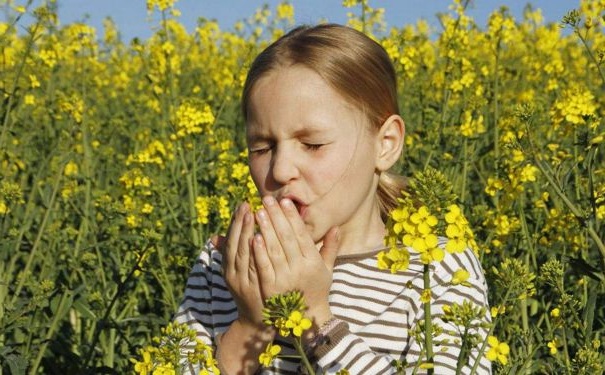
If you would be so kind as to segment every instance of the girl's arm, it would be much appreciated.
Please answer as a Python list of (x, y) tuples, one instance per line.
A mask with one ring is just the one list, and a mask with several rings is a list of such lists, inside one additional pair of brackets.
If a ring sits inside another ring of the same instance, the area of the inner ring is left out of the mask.
[[(464, 328), (443, 321), (443, 307), (468, 300), (477, 306), (487, 307), (487, 289), (480, 265), (471, 250), (461, 254), (447, 254), (443, 262), (436, 264), (436, 269), (431, 271), (432, 290), (431, 313), (434, 324), (443, 328), (443, 332), (434, 339), (434, 358), (435, 374), (455, 374)], [(352, 374), (393, 374), (397, 373), (392, 361), (402, 359), (395, 356), (377, 352), (361, 337), (352, 332), (348, 324), (344, 322), (334, 321), (317, 340), (311, 342), (308, 350), (321, 373), (332, 373), (345, 368)], [(409, 325), (419, 324), (424, 318), (423, 304), (420, 300), (422, 289), (422, 277), (420, 273), (419, 280), (414, 280), (414, 288), (404, 288), (401, 293), (406, 294), (406, 299), (415, 305), (410, 307)], [(470, 350), (470, 366), (463, 367), (461, 373), (468, 373), (479, 355), (478, 350), (487, 334), (487, 328), (479, 328), (479, 323), (490, 324), (489, 311), (474, 322), (475, 328), (470, 331), (478, 334), (480, 342)], [(410, 335), (404, 359), (408, 362), (405, 373), (412, 373), (416, 365), (424, 343), (420, 342)], [(466, 268), (471, 275), (464, 285), (451, 283), (453, 273), (460, 268)], [(491, 366), (483, 353), (476, 374), (491, 374)], [(393, 331), (393, 327), (385, 325), (385, 331), (375, 330), (383, 335)], [(422, 369), (417, 369), (419, 375), (427, 372)], [(402, 327), (406, 326), (402, 318)]]
[(217, 238), (207, 243), (207, 250), (202, 253), (188, 281), (184, 301), (175, 318), (178, 322), (186, 323), (198, 332), (198, 337), (217, 348), (217, 357), (220, 366), (225, 374), (244, 374), (253, 373), (259, 366), (258, 357), (274, 334), (272, 330), (266, 328), (263, 322), (262, 311), (263, 305), (253, 256), (250, 251), (250, 244), (253, 236), (254, 220), (248, 205), (244, 203), (238, 208), (233, 217), (227, 238)]

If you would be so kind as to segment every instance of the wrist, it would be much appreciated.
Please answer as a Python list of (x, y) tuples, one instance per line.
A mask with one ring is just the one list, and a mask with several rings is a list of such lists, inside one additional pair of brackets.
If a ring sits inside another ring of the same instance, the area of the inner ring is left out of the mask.
[[(258, 357), (270, 341), (274, 339), (275, 331), (272, 327), (264, 325), (257, 324), (244, 320), (238, 318), (232, 322), (228, 329), (223, 333), (215, 336), (216, 352), (216, 358), (221, 372), (227, 374), (253, 374), (259, 366)], [(252, 347), (248, 344), (252, 342), (261, 344)]]
[(312, 327), (304, 334), (302, 338), (304, 343), (306, 344), (311, 341), (317, 336), (319, 331), (329, 322), (334, 319), (334, 317), (331, 311), (328, 307), (309, 309), (306, 314), (308, 318), (313, 322)]
[(343, 323), (342, 320), (334, 316), (326, 321), (313, 332), (313, 335), (309, 335), (309, 336), (305, 342), (306, 350), (307, 352), (317, 349), (315, 348), (326, 343), (327, 338), (330, 334), (339, 324)]

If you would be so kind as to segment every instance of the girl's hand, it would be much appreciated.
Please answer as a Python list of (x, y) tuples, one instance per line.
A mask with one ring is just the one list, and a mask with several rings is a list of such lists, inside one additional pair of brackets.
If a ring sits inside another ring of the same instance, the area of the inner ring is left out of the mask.
[(245, 325), (263, 327), (263, 322), (262, 312), (264, 300), (261, 295), (259, 279), (257, 273), (254, 258), (251, 252), (251, 245), (254, 234), (254, 218), (247, 203), (242, 203), (235, 212), (230, 225), (227, 237), (222, 243), (223, 263), (223, 275), (238, 309), (238, 320)]
[(263, 199), (264, 208), (255, 213), (260, 229), (260, 233), (254, 236), (253, 245), (257, 273), (261, 287), (262, 297), (267, 298), (275, 294), (299, 289), (303, 294), (308, 307), (307, 315), (315, 320), (315, 324), (321, 324), (330, 318), (331, 314), (328, 301), (329, 290), (332, 283), (332, 271), (337, 252), (338, 238), (338, 228), (332, 227), (324, 237), (322, 248), (319, 252), (295, 206), (291, 200), (285, 199), (278, 203), (273, 197), (268, 196)]

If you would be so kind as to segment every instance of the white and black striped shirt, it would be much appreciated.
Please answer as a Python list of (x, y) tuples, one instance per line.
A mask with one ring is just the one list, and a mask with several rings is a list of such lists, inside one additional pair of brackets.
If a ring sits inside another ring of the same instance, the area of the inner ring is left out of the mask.
[[(405, 360), (409, 364), (406, 373), (411, 373), (417, 361), (422, 347), (408, 331), (425, 318), (421, 295), (424, 289), (423, 266), (416, 251), (410, 251), (410, 267), (405, 271), (393, 274), (388, 270), (377, 269), (377, 250), (367, 253), (337, 257), (333, 272), (333, 282), (330, 292), (330, 304), (333, 315), (345, 322), (331, 332), (329, 344), (318, 347), (314, 353), (315, 365), (321, 373), (334, 373), (341, 369), (348, 369), (350, 374), (386, 374), (397, 373), (392, 364), (393, 360)], [(486, 283), (480, 263), (471, 249), (462, 253), (446, 254), (442, 262), (431, 264), (431, 313), (434, 322), (443, 328), (443, 333), (433, 340), (441, 345), (434, 347), (435, 374), (455, 374), (460, 345), (459, 328), (438, 318), (443, 315), (443, 307), (468, 300), (479, 306), (488, 307)], [(186, 323), (198, 332), (198, 336), (212, 346), (217, 334), (224, 332), (237, 317), (237, 309), (221, 274), (221, 255), (209, 240), (196, 263), (187, 283), (184, 299), (175, 317), (176, 322)], [(270, 368), (258, 369), (260, 374), (299, 374), (300, 370), (298, 360), (277, 358)], [(462, 268), (470, 273), (467, 286), (451, 284), (454, 272)], [(277, 336), (274, 343), (282, 346), (282, 354), (294, 354), (293, 345), (286, 339)], [(491, 364), (483, 355), (476, 374), (491, 374)], [(470, 365), (476, 363), (478, 347), (471, 350)], [(479, 330), (481, 337), (485, 340), (486, 330)], [(491, 321), (488, 308), (484, 321)], [(467, 365), (462, 373), (469, 373), (471, 368)]]

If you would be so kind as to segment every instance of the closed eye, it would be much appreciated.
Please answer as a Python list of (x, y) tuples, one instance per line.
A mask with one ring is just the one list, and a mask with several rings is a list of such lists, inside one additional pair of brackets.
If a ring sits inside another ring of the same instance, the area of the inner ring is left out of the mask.
[(271, 149), (271, 147), (266, 147), (262, 148), (259, 148), (251, 149), (250, 148), (249, 153), (257, 155), (262, 155), (268, 153)]
[(312, 151), (316, 151), (320, 149), (325, 144), (310, 144), (306, 143), (304, 144), (306, 148)]

